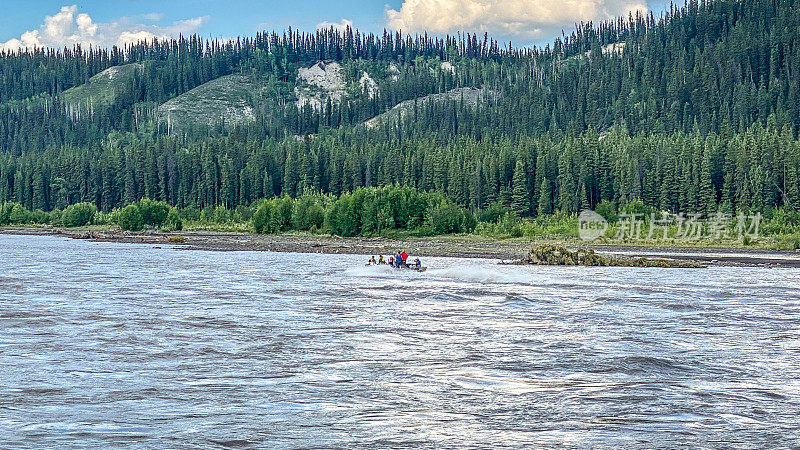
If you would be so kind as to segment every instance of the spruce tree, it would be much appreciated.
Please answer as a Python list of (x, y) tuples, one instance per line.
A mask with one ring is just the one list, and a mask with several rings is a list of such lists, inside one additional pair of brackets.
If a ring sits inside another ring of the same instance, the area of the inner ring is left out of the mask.
[(708, 152), (707, 151), (703, 153), (700, 169), (698, 175), (698, 180), (699, 186), (697, 190), (698, 194), (697, 213), (712, 215), (716, 210), (716, 202), (715, 193), (711, 182), (710, 165)]
[(514, 170), (512, 185), (512, 196), (511, 207), (513, 212), (520, 216), (524, 216), (527, 215), (530, 209), (530, 204), (529, 193), (527, 187), (527, 179), (525, 167), (522, 160), (517, 160)]
[(579, 204), (577, 197), (578, 188), (575, 179), (569, 153), (563, 153), (559, 159), (558, 168), (558, 206), (561, 211), (569, 213), (576, 212)]
[(540, 189), (540, 193), (538, 203), (538, 214), (543, 215), (551, 213), (552, 211), (551, 185), (547, 177), (543, 177)]

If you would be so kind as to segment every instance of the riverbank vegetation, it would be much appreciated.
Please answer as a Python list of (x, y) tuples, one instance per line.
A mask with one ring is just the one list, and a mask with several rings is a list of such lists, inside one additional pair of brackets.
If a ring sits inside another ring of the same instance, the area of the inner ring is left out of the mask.
[[(72, 204), (63, 211), (29, 210), (19, 203), (11, 202), (0, 204), (0, 226), (27, 226), (78, 227), (87, 225), (132, 231), (151, 230), (171, 233), (178, 230), (272, 234), (300, 232), (348, 237), (361, 236), (368, 237), (379, 236), (395, 238), (432, 236), (450, 234), (471, 234), (494, 239), (526, 239), (534, 241), (579, 242), (579, 215), (560, 212), (522, 219), (511, 207), (496, 203), (485, 209), (473, 211), (459, 206), (439, 193), (418, 191), (408, 187), (387, 187), (383, 188), (363, 188), (338, 196), (310, 191), (295, 198), (285, 196), (261, 200), (231, 209), (220, 206), (200, 209), (195, 207), (176, 208), (162, 201), (144, 199), (105, 213), (89, 203)], [(647, 232), (654, 218), (659, 218), (663, 212), (639, 202), (618, 206), (608, 203), (597, 209), (608, 222), (608, 230), (591, 243), (601, 244), (699, 247), (710, 246), (745, 246), (789, 250), (800, 250), (800, 214), (785, 208), (763, 209), (757, 235), (740, 235), (735, 218), (715, 229), (716, 234), (701, 234), (702, 228), (691, 238), (679, 224), (669, 225), (652, 234)], [(634, 214), (640, 217), (642, 233), (635, 236), (621, 231), (629, 225), (623, 217)], [(708, 222), (700, 227), (712, 227)]]

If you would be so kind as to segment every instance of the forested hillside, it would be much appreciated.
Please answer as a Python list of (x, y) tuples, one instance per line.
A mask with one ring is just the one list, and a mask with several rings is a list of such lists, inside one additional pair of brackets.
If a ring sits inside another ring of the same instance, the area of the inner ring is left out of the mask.
[(487, 36), (467, 35), (443, 38), (385, 33), (379, 37), (354, 30), (266, 33), (226, 43), (206, 42), (197, 37), (110, 49), (72, 49), (0, 54), (0, 201), (17, 201), (29, 209), (53, 210), (87, 200), (106, 212), (145, 197), (183, 207), (248, 206), (258, 199), (314, 191), (338, 195), (365, 186), (403, 185), (443, 193), (458, 204), (476, 212), (501, 203), (523, 217), (556, 212), (572, 213), (606, 200), (618, 205), (638, 200), (649, 206), (675, 212), (746, 211), (800, 207), (800, 32), (800, 0), (718, 0), (689, 3), (662, 16), (630, 17), (599, 24), (586, 24), (543, 48), (506, 48)]

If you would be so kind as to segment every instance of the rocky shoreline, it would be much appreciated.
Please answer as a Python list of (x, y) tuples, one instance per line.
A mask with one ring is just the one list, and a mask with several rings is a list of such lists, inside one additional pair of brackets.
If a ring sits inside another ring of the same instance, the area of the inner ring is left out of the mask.
[[(389, 255), (403, 248), (410, 254), (422, 257), (453, 257), (494, 259), (504, 261), (520, 260), (526, 256), (532, 245), (530, 240), (518, 239), (500, 240), (470, 235), (455, 235), (420, 238), (412, 237), (400, 239), (381, 238), (343, 238), (326, 235), (296, 234), (268, 235), (228, 232), (187, 231), (178, 233), (144, 232), (125, 232), (118, 230), (46, 228), (0, 228), (1, 234), (28, 235), (45, 235), (104, 242), (147, 244), (158, 246), (171, 245), (175, 248), (214, 251), (266, 251), (299, 253)], [(647, 247), (603, 245), (588, 246), (600, 254), (632, 257), (663, 258), (681, 261), (690, 261), (713, 266), (765, 267), (787, 267), (800, 268), (800, 252), (719, 248)], [(566, 247), (579, 247), (575, 244)]]

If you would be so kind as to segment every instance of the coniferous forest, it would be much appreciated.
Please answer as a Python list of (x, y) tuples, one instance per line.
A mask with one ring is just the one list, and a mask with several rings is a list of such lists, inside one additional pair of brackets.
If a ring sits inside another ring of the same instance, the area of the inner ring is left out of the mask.
[[(660, 16), (629, 16), (610, 22), (582, 24), (545, 47), (517, 48), (474, 34), (445, 37), (362, 34), (358, 30), (266, 33), (222, 43), (193, 36), (171, 41), (154, 41), (123, 48), (42, 50), (0, 54), (0, 202), (15, 202), (30, 210), (57, 211), (85, 201), (108, 213), (145, 198), (192, 209), (249, 206), (262, 199), (308, 194), (337, 197), (367, 187), (403, 186), (405, 199), (431, 192), (475, 216), (499, 208), (525, 218), (560, 212), (568, 215), (604, 202), (617, 206), (638, 202), (658, 210), (687, 213), (796, 211), (800, 206), (800, 0), (712, 0), (676, 6)], [(164, 104), (176, 111), (198, 109), (192, 102), (203, 85), (236, 76), (249, 87), (235, 100), (246, 107), (246, 120), (175, 120), (164, 113)], [(315, 86), (298, 91), (299, 71), (337, 63), (345, 84), (333, 94)], [(384, 210), (398, 224), (404, 211)], [(301, 101), (306, 90), (319, 102)], [(349, 234), (330, 225), (331, 232)], [(105, 73), (107, 84), (96, 82)]]

